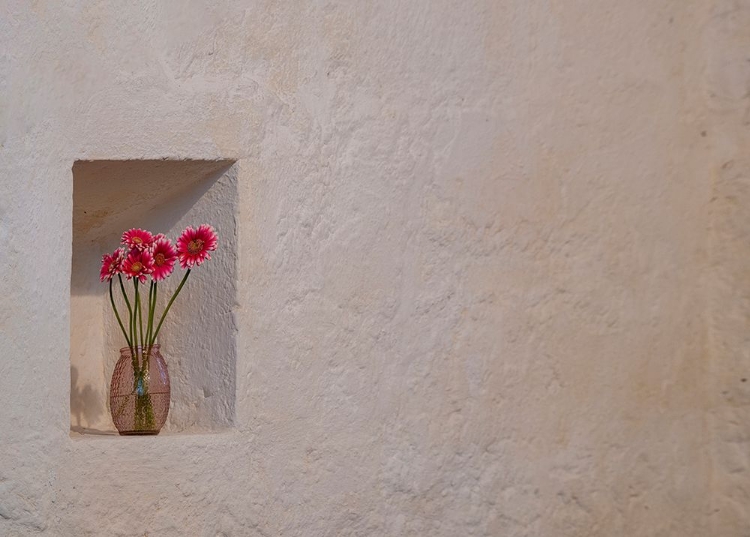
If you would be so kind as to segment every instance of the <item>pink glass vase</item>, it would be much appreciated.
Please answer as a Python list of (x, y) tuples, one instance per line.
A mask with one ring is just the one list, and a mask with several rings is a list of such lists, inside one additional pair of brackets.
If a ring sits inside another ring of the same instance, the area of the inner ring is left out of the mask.
[(121, 355), (115, 367), (112, 377), (110, 391), (110, 410), (114, 424), (120, 435), (157, 435), (165, 422), (169, 411), (170, 399), (170, 381), (167, 366), (161, 354), (159, 345), (155, 345), (145, 350), (137, 346), (134, 357), (130, 348), (126, 347), (120, 350)]

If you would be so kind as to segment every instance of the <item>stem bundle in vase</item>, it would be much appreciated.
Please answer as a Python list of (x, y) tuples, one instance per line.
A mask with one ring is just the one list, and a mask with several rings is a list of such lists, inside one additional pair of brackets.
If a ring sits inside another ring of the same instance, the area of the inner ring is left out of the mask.
[[(218, 240), (213, 227), (204, 224), (195, 229), (191, 227), (185, 228), (174, 244), (163, 234), (155, 235), (143, 229), (131, 229), (122, 234), (122, 245), (110, 255), (104, 255), (99, 279), (108, 282), (110, 303), (131, 354), (133, 374), (133, 394), (135, 398), (135, 419), (137, 428), (148, 429), (153, 426), (154, 416), (148, 387), (150, 357), (165, 319), (177, 297), (183, 288), (193, 268), (199, 266), (206, 260), (210, 259), (210, 252), (216, 250)], [(159, 284), (171, 276), (178, 260), (181, 268), (186, 271), (160, 316), (156, 312)], [(114, 296), (117, 288), (122, 295), (127, 309), (127, 327), (117, 307)], [(131, 280), (133, 286), (130, 294), (127, 290)]]

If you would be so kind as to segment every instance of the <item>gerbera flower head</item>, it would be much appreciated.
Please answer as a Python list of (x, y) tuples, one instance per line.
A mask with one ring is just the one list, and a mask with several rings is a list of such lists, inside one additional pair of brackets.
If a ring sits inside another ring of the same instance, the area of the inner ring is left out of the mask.
[(109, 281), (116, 275), (121, 272), (121, 266), (125, 256), (125, 249), (121, 247), (115, 250), (111, 255), (105, 254), (102, 259), (102, 265), (100, 273), (100, 282)]
[(135, 248), (130, 251), (127, 257), (123, 260), (121, 269), (128, 279), (136, 278), (142, 283), (146, 283), (147, 277), (153, 270), (154, 258), (149, 250), (141, 251)]
[(154, 242), (154, 238), (153, 234), (146, 230), (133, 228), (123, 233), (122, 238), (122, 244), (126, 245), (131, 249), (136, 249), (140, 251), (144, 251), (152, 246)]
[(154, 242), (151, 252), (153, 259), (153, 267), (151, 275), (155, 281), (161, 281), (167, 278), (173, 272), (175, 263), (177, 259), (177, 251), (170, 241), (163, 236)]
[(185, 229), (177, 241), (177, 247), (180, 264), (183, 269), (201, 265), (206, 260), (211, 258), (209, 252), (216, 250), (218, 239), (214, 230), (210, 225), (204, 224), (195, 229), (190, 226)]

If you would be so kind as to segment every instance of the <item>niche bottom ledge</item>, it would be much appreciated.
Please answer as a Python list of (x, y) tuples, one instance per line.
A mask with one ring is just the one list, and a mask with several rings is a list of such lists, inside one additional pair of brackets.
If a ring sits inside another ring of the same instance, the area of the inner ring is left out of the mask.
[(111, 439), (121, 439), (124, 441), (133, 441), (133, 439), (141, 438), (143, 442), (150, 439), (185, 437), (211, 437), (232, 435), (237, 433), (236, 428), (228, 427), (223, 429), (199, 431), (163, 431), (156, 435), (121, 435), (116, 431), (90, 429), (78, 430), (71, 429), (69, 433), (69, 437), (76, 442), (89, 440), (93, 441)]

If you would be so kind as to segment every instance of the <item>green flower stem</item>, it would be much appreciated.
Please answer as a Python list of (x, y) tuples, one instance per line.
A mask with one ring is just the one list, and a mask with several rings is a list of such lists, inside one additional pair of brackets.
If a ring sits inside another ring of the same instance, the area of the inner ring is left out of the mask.
[(152, 282), (153, 288), (153, 298), (150, 309), (149, 316), (149, 330), (146, 342), (149, 344), (149, 350), (148, 357), (150, 358), (151, 353), (153, 344), (152, 340), (154, 331), (154, 319), (158, 293), (158, 282), (154, 281)]
[(151, 313), (151, 320), (150, 318), (151, 326), (151, 336), (153, 336), (154, 322), (155, 310), (157, 302), (158, 290), (158, 282), (154, 282), (154, 296), (152, 308)]
[(161, 317), (156, 329), (149, 342), (149, 346), (152, 346), (155, 342), (162, 325), (174, 301), (179, 294), (183, 287), (190, 273), (191, 269), (188, 269), (185, 274), (181, 282), (175, 292), (172, 296), (165, 309), (161, 316)]
[[(145, 340), (146, 342), (150, 341), (150, 336), (152, 329), (151, 313), (153, 305), (153, 288), (154, 284), (153, 279), (149, 285), (148, 305), (147, 310), (147, 314), (146, 333)], [(148, 349), (146, 349), (146, 350), (148, 354)]]
[(118, 274), (119, 285), (128, 309), (129, 315), (129, 346), (131, 351), (131, 355), (134, 355), (135, 353), (133, 334), (133, 320), (134, 320), (132, 307), (124, 286), (121, 275)]
[(126, 291), (120, 274), (118, 274), (118, 279), (121, 291), (127, 306), (129, 314), (129, 327), (130, 339), (129, 344), (131, 355), (131, 363), (134, 375), (134, 392), (137, 380), (138, 372), (138, 363), (136, 354), (135, 312)]
[(138, 297), (137, 284), (134, 280), (134, 288), (133, 311), (133, 319), (134, 317), (133, 326), (133, 333), (134, 331), (133, 343), (135, 350), (139, 346), (138, 329), (137, 319), (138, 317)]
[(127, 342), (129, 347), (132, 347), (131, 342), (126, 332), (118, 311), (115, 304), (113, 296), (112, 284), (112, 280), (110, 278), (109, 283), (109, 295), (112, 307), (119, 325)]
[(141, 348), (141, 352), (143, 352), (144, 346), (144, 341), (143, 320), (142, 309), (138, 287), (139, 282), (137, 277), (135, 277), (134, 280), (136, 309), (138, 313), (138, 324), (140, 336), (137, 340)]
[(145, 340), (147, 345), (145, 349), (145, 363), (144, 367), (146, 371), (148, 370), (151, 352), (152, 352), (152, 348), (149, 344), (153, 330), (153, 320), (156, 301), (156, 283), (153, 279), (150, 283), (149, 292), (147, 316), (147, 326)]

